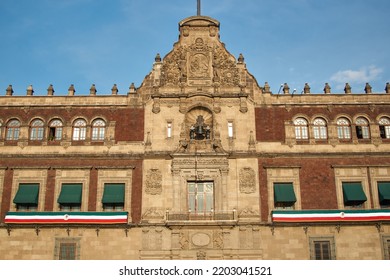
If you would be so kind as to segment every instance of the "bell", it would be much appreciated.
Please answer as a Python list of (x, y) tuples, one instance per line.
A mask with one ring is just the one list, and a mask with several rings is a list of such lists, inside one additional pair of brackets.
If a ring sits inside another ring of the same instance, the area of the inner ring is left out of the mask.
[(203, 135), (203, 126), (198, 126), (197, 129), (197, 134), (199, 135)]

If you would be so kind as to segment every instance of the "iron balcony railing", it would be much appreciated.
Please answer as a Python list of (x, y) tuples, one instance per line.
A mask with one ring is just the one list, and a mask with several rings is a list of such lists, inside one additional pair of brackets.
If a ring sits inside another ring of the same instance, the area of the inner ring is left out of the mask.
[(213, 211), (203, 212), (199, 213), (199, 212), (195, 213), (190, 211), (184, 212), (176, 212), (166, 211), (166, 220), (169, 221), (207, 221), (207, 220), (214, 221), (233, 221), (237, 219), (237, 215), (236, 210), (232, 210), (230, 211)]

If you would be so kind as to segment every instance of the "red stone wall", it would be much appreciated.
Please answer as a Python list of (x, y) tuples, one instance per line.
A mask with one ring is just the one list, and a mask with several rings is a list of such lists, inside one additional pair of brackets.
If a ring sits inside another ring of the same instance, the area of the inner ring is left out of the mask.
[(284, 121), (292, 121), (295, 116), (298, 115), (307, 116), (310, 122), (312, 117), (323, 116), (329, 121), (334, 121), (338, 116), (342, 115), (350, 117), (351, 119), (357, 116), (367, 116), (371, 122), (376, 122), (377, 117), (382, 114), (390, 115), (390, 110), (389, 106), (376, 106), (371, 108), (367, 105), (334, 105), (330, 106), (300, 106), (292, 107), (287, 109), (283, 106), (261, 107), (255, 108), (256, 137), (257, 141), (263, 141), (267, 142), (271, 141), (281, 142), (285, 142), (285, 136)]
[(295, 167), (300, 166), (299, 174), (301, 201), (302, 209), (337, 209), (337, 201), (334, 169), (331, 167), (335, 165), (344, 165), (348, 166), (355, 165), (367, 166), (374, 165), (390, 165), (390, 158), (385, 156), (381, 157), (372, 157), (368, 156), (354, 157), (347, 156), (343, 157), (325, 157), (311, 158), (307, 157), (295, 158), (288, 157), (270, 158), (258, 158), (259, 167), (261, 216), (263, 221), (267, 221), (270, 213), (270, 208), (268, 204), (267, 175), (265, 167), (282, 167), (290, 166)]
[[(22, 123), (22, 125), (29, 125), (32, 120), (36, 118), (40, 118), (45, 122), (45, 126), (48, 126), (49, 121), (55, 118), (59, 118), (63, 120), (67, 126), (71, 126), (75, 118), (84, 118), (89, 126), (95, 118), (104, 118), (107, 122), (116, 121), (116, 126), (115, 133), (116, 137), (115, 141), (143, 141), (144, 137), (144, 109), (140, 108), (124, 108), (98, 107), (94, 108), (88, 107), (72, 107), (71, 109), (47, 107), (43, 108), (33, 107), (24, 109), (19, 107), (20, 108), (2, 108), (0, 111), (0, 119), (3, 123), (5, 125), (7, 121), (13, 118), (19, 119)], [(41, 141), (35, 141), (31, 144), (39, 145)], [(4, 130), (2, 135), (4, 138)]]
[(80, 168), (87, 167), (92, 167), (90, 171), (89, 202), (88, 211), (96, 211), (96, 203), (98, 172), (99, 166), (121, 167), (126, 166), (133, 166), (132, 187), (132, 199), (131, 203), (132, 221), (135, 223), (139, 222), (141, 217), (142, 201), (142, 160), (136, 159), (110, 159), (66, 158), (62, 159), (56, 158), (19, 158), (6, 159), (2, 158), (0, 161), (0, 166), (4, 166), (6, 167), (3, 185), (3, 191), (0, 218), (0, 222), (3, 222), (6, 214), (9, 210), (12, 202), (11, 193), (13, 177), (13, 167), (27, 167), (34, 168), (34, 166), (48, 166), (47, 185), (45, 201), (45, 211), (53, 211), (55, 176), (56, 168), (80, 166)]

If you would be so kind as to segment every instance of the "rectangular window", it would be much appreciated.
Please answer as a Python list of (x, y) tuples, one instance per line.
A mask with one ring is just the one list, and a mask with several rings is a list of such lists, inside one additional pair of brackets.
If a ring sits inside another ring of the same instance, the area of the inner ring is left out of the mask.
[(293, 183), (274, 183), (274, 205), (275, 209), (293, 209), (293, 207), (296, 201), (297, 201), (293, 186)]
[(77, 183), (75, 184), (62, 184), (61, 191), (57, 201), (60, 205), (61, 212), (62, 211), (80, 211), (82, 198), (82, 184)]
[(390, 208), (390, 182), (378, 182), (377, 184), (378, 188), (378, 192), (379, 200), (381, 208)]
[(232, 121), (228, 121), (228, 136), (229, 138), (233, 138), (234, 134), (233, 127), (233, 123)]
[(342, 182), (342, 187), (344, 204), (345, 206), (358, 207), (362, 207), (363, 203), (367, 201), (367, 198), (364, 192), (361, 182)]
[(309, 241), (310, 243), (310, 258), (313, 260), (334, 260), (335, 258), (335, 249), (334, 238), (332, 237), (310, 237)]
[(167, 138), (171, 138), (172, 136), (172, 122), (167, 122)]
[(380, 135), (382, 139), (389, 139), (390, 137), (390, 125), (385, 125), (387, 126), (382, 125), (378, 127), (380, 128)]
[(318, 140), (319, 139), (327, 139), (327, 130), (325, 126), (316, 126), (313, 128), (314, 134), (314, 138)]
[(358, 139), (368, 139), (370, 138), (369, 131), (369, 127), (365, 126), (356, 126), (356, 134)]
[(7, 129), (7, 133), (6, 140), (18, 140), (19, 138), (20, 128), (18, 127), (14, 127), (16, 128), (9, 128)]
[(57, 260), (79, 260), (80, 258), (80, 239), (82, 238), (55, 238), (54, 255), (54, 259)]
[(390, 260), (390, 236), (382, 236), (383, 255), (383, 259), (386, 260)]
[(15, 196), (13, 201), (16, 205), (18, 210), (25, 211), (36, 211), (38, 204), (39, 188), (39, 184), (37, 183), (21, 183)]
[(188, 182), (188, 209), (190, 213), (196, 215), (209, 214), (213, 211), (214, 207), (214, 186), (213, 182)]
[(85, 140), (86, 138), (86, 128), (84, 127), (74, 127), (73, 132), (73, 140), (76, 141)]
[(57, 140), (57, 141), (62, 139), (62, 127), (50, 127), (49, 130), (49, 139), (50, 141)]
[(70, 243), (61, 243), (60, 245), (59, 260), (76, 260), (76, 243), (72, 243), (74, 242)]
[(125, 199), (125, 184), (123, 183), (105, 183), (104, 186), (103, 199), (102, 197), (103, 209), (105, 211), (123, 211), (124, 207)]
[(340, 139), (350, 139), (351, 137), (350, 127), (348, 126), (339, 126), (337, 127), (338, 137)]

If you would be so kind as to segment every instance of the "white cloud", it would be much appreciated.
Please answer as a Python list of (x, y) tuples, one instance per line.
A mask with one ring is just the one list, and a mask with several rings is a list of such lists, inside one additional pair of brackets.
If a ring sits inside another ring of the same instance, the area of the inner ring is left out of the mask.
[(377, 79), (379, 76), (383, 71), (383, 69), (375, 66), (368, 66), (370, 67), (365, 67), (358, 70), (349, 70), (339, 71), (331, 76), (330, 80), (339, 83), (347, 83), (345, 82), (351, 83), (355, 82), (360, 83), (370, 82)]

